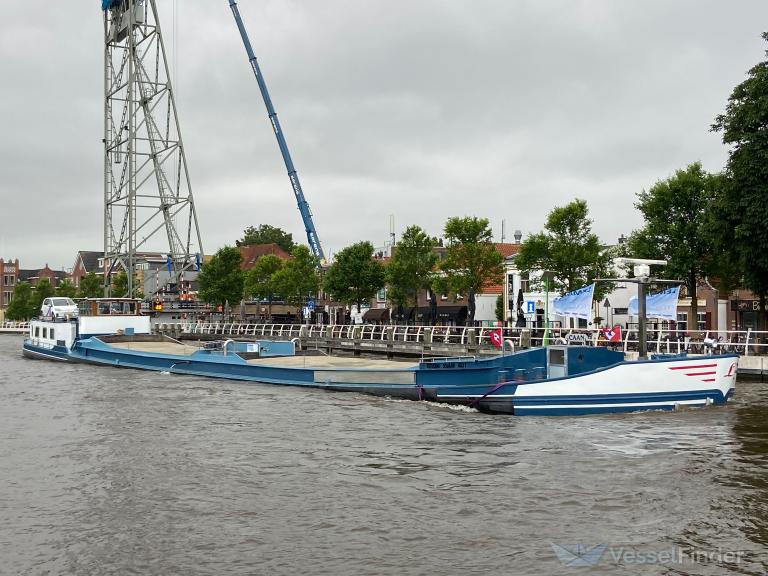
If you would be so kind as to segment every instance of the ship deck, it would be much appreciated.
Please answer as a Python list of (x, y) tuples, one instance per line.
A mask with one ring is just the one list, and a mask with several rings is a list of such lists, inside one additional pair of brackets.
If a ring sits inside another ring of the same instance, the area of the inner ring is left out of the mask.
[[(418, 362), (368, 358), (313, 355), (299, 355), (295, 356), (282, 356), (247, 359), (248, 364), (262, 366), (320, 369), (364, 369), (387, 370), (407, 370), (418, 366)], [(167, 341), (127, 341), (123, 342), (109, 342), (112, 347), (140, 352), (181, 356), (188, 356), (199, 350), (199, 346)]]

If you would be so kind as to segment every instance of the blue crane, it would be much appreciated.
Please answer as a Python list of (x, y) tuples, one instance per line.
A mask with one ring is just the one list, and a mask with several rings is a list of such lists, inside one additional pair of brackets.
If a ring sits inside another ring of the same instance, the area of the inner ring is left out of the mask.
[(235, 0), (229, 0), (229, 4), (236, 22), (252, 68), (266, 106), (269, 118), (279, 145), (302, 218), (305, 228), (309, 245), (319, 264), (324, 261), (324, 254), (313, 221), (311, 212), (305, 197), (282, 130), (263, 77), (246, 31)]

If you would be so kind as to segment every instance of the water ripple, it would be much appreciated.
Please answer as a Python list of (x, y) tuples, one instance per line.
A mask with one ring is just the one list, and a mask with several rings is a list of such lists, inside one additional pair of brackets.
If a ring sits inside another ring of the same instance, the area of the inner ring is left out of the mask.
[(610, 551), (741, 551), (739, 564), (719, 560), (641, 565), (615, 562), (607, 551), (590, 574), (764, 574), (768, 568), (768, 385), (741, 382), (736, 400), (730, 407), (685, 412), (565, 418), (487, 416), (470, 409), (320, 391), (273, 387), (176, 375), (23, 360), (18, 353), (19, 338), (0, 337), (5, 376), (0, 379), (0, 553), (2, 574), (325, 574), (337, 576), (368, 574), (556, 574), (573, 572), (558, 561), (550, 544), (608, 545)]

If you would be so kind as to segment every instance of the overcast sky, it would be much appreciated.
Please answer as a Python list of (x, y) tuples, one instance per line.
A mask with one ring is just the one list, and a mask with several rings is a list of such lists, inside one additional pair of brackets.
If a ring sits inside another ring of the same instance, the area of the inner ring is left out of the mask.
[[(768, 3), (763, 0), (387, 0), (240, 0), (239, 5), (282, 124), (326, 254), (363, 239), (381, 247), (388, 239), (390, 214), (398, 232), (415, 223), (438, 237), (447, 217), (469, 215), (489, 218), (497, 241), (505, 219), (508, 242), (516, 228), (527, 234), (541, 230), (549, 210), (581, 197), (588, 202), (594, 230), (607, 244), (643, 224), (633, 205), (637, 193), (698, 159), (708, 171), (721, 170), (728, 151), (708, 128), (748, 69), (765, 57), (760, 33), (768, 28)], [(99, 0), (44, 4), (22, 0), (0, 2), (0, 258), (19, 258), (23, 267), (71, 268), (77, 250), (103, 250), (103, 102), (102, 19)], [(166, 9), (163, 28), (175, 68), (175, 88), (196, 205), (206, 254), (233, 243), (248, 225), (271, 224), (291, 232), (296, 241), (306, 242), (303, 226), (265, 110), (226, 0), (158, 0)]]

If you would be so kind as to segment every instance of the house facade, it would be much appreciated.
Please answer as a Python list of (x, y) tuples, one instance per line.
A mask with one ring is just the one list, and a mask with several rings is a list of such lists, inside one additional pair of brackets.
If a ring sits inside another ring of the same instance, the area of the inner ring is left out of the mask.
[(19, 281), (20, 272), (19, 259), (9, 260), (0, 259), (0, 322), (4, 321), (5, 317), (5, 311), (12, 300), (14, 288)]

